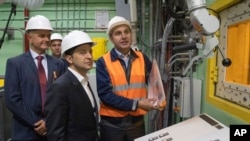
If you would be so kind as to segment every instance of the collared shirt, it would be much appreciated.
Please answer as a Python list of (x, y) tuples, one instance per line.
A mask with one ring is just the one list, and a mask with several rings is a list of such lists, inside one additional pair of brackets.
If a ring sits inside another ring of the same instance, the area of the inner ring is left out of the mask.
[(93, 108), (94, 107), (95, 107), (94, 99), (92, 94), (88, 86), (88, 77), (84, 77), (74, 70), (69, 67), (68, 66), (69, 71), (71, 71), (76, 77), (82, 85), (86, 92), (89, 98)]
[(127, 69), (128, 66), (129, 58), (130, 54), (130, 50), (127, 54), (123, 54), (116, 49), (115, 48), (116, 53), (120, 56), (118, 57), (121, 58), (125, 63)]
[(42, 64), (44, 68), (46, 75), (47, 81), (48, 79), (48, 72), (47, 61), (46, 54), (38, 54), (31, 49), (30, 48), (30, 52), (33, 59), (37, 67), (38, 67), (38, 60), (35, 58), (40, 55), (44, 57), (42, 60)]

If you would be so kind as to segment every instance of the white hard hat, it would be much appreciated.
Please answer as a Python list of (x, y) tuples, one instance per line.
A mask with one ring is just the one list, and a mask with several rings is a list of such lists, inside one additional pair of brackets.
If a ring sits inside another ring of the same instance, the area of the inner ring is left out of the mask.
[(49, 20), (49, 19), (44, 16), (40, 15), (36, 15), (36, 16), (30, 18), (27, 23), (26, 27), (26, 31), (29, 30), (37, 29), (48, 30), (53, 30), (53, 29)]
[(50, 38), (51, 42), (53, 40), (62, 40), (63, 38), (61, 34), (57, 33), (53, 33)]
[(107, 33), (110, 34), (110, 33), (114, 27), (121, 25), (127, 25), (131, 30), (131, 26), (129, 21), (124, 18), (119, 16), (116, 16), (114, 17), (109, 21), (108, 26)]
[(91, 47), (93, 47), (96, 43), (92, 41), (88, 34), (82, 31), (76, 30), (74, 30), (70, 32), (63, 38), (61, 46), (61, 53), (64, 58), (64, 53), (68, 50), (82, 44), (91, 44)]

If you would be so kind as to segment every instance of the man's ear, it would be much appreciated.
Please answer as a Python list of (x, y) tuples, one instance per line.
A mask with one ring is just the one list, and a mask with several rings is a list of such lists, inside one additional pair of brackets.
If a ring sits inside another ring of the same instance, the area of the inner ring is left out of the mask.
[(66, 55), (65, 58), (68, 63), (71, 64), (73, 63), (72, 58), (73, 60), (72, 55)]
[(28, 32), (26, 33), (26, 37), (30, 42), (31, 36), (32, 33)]
[(111, 36), (109, 36), (109, 42), (110, 40), (113, 44), (114, 42), (113, 41), (113, 37)]

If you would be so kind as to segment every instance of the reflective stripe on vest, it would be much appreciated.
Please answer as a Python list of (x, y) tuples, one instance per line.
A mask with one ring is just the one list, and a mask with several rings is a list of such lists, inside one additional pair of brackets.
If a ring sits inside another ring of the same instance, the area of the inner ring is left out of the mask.
[(115, 92), (118, 91), (116, 92), (125, 90), (129, 89), (144, 88), (146, 87), (145, 82), (144, 84), (142, 83), (130, 83), (129, 85), (127, 84), (122, 85), (118, 86), (113, 86), (113, 91)]
[[(130, 77), (130, 83), (127, 82), (126, 77), (125, 71), (123, 69), (122, 65), (121, 65), (119, 60), (113, 61), (111, 61), (110, 52), (103, 56), (106, 66), (108, 73), (109, 73), (113, 88), (113, 92), (118, 95), (131, 99), (139, 99), (146, 98), (146, 94), (145, 71), (145, 65), (143, 55), (141, 52), (135, 52), (139, 58), (135, 58), (132, 62), (131, 72)], [(129, 114), (134, 116), (143, 115), (147, 112), (143, 110), (138, 108), (136, 111), (121, 111), (111, 107), (101, 104), (100, 110), (100, 114), (105, 116), (118, 117), (123, 117)]]

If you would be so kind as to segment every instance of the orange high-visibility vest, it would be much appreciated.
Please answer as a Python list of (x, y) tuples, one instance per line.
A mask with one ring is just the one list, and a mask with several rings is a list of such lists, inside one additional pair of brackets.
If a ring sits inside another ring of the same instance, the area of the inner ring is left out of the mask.
[[(109, 73), (113, 88), (113, 92), (118, 95), (131, 99), (138, 99), (146, 98), (146, 93), (147, 93), (145, 80), (145, 65), (143, 55), (141, 52), (134, 52), (137, 54), (138, 58), (134, 59), (132, 63), (130, 79), (129, 85), (126, 79), (126, 75), (121, 64), (119, 60), (113, 61), (114, 62), (111, 61), (110, 52), (103, 56), (106, 66), (108, 73)], [(137, 116), (147, 114), (145, 113), (147, 112), (142, 109), (138, 108), (137, 109), (136, 111), (121, 111), (111, 107), (105, 105), (101, 103), (100, 108), (100, 114), (104, 116), (117, 117), (123, 117), (127, 115), (132, 115)]]

